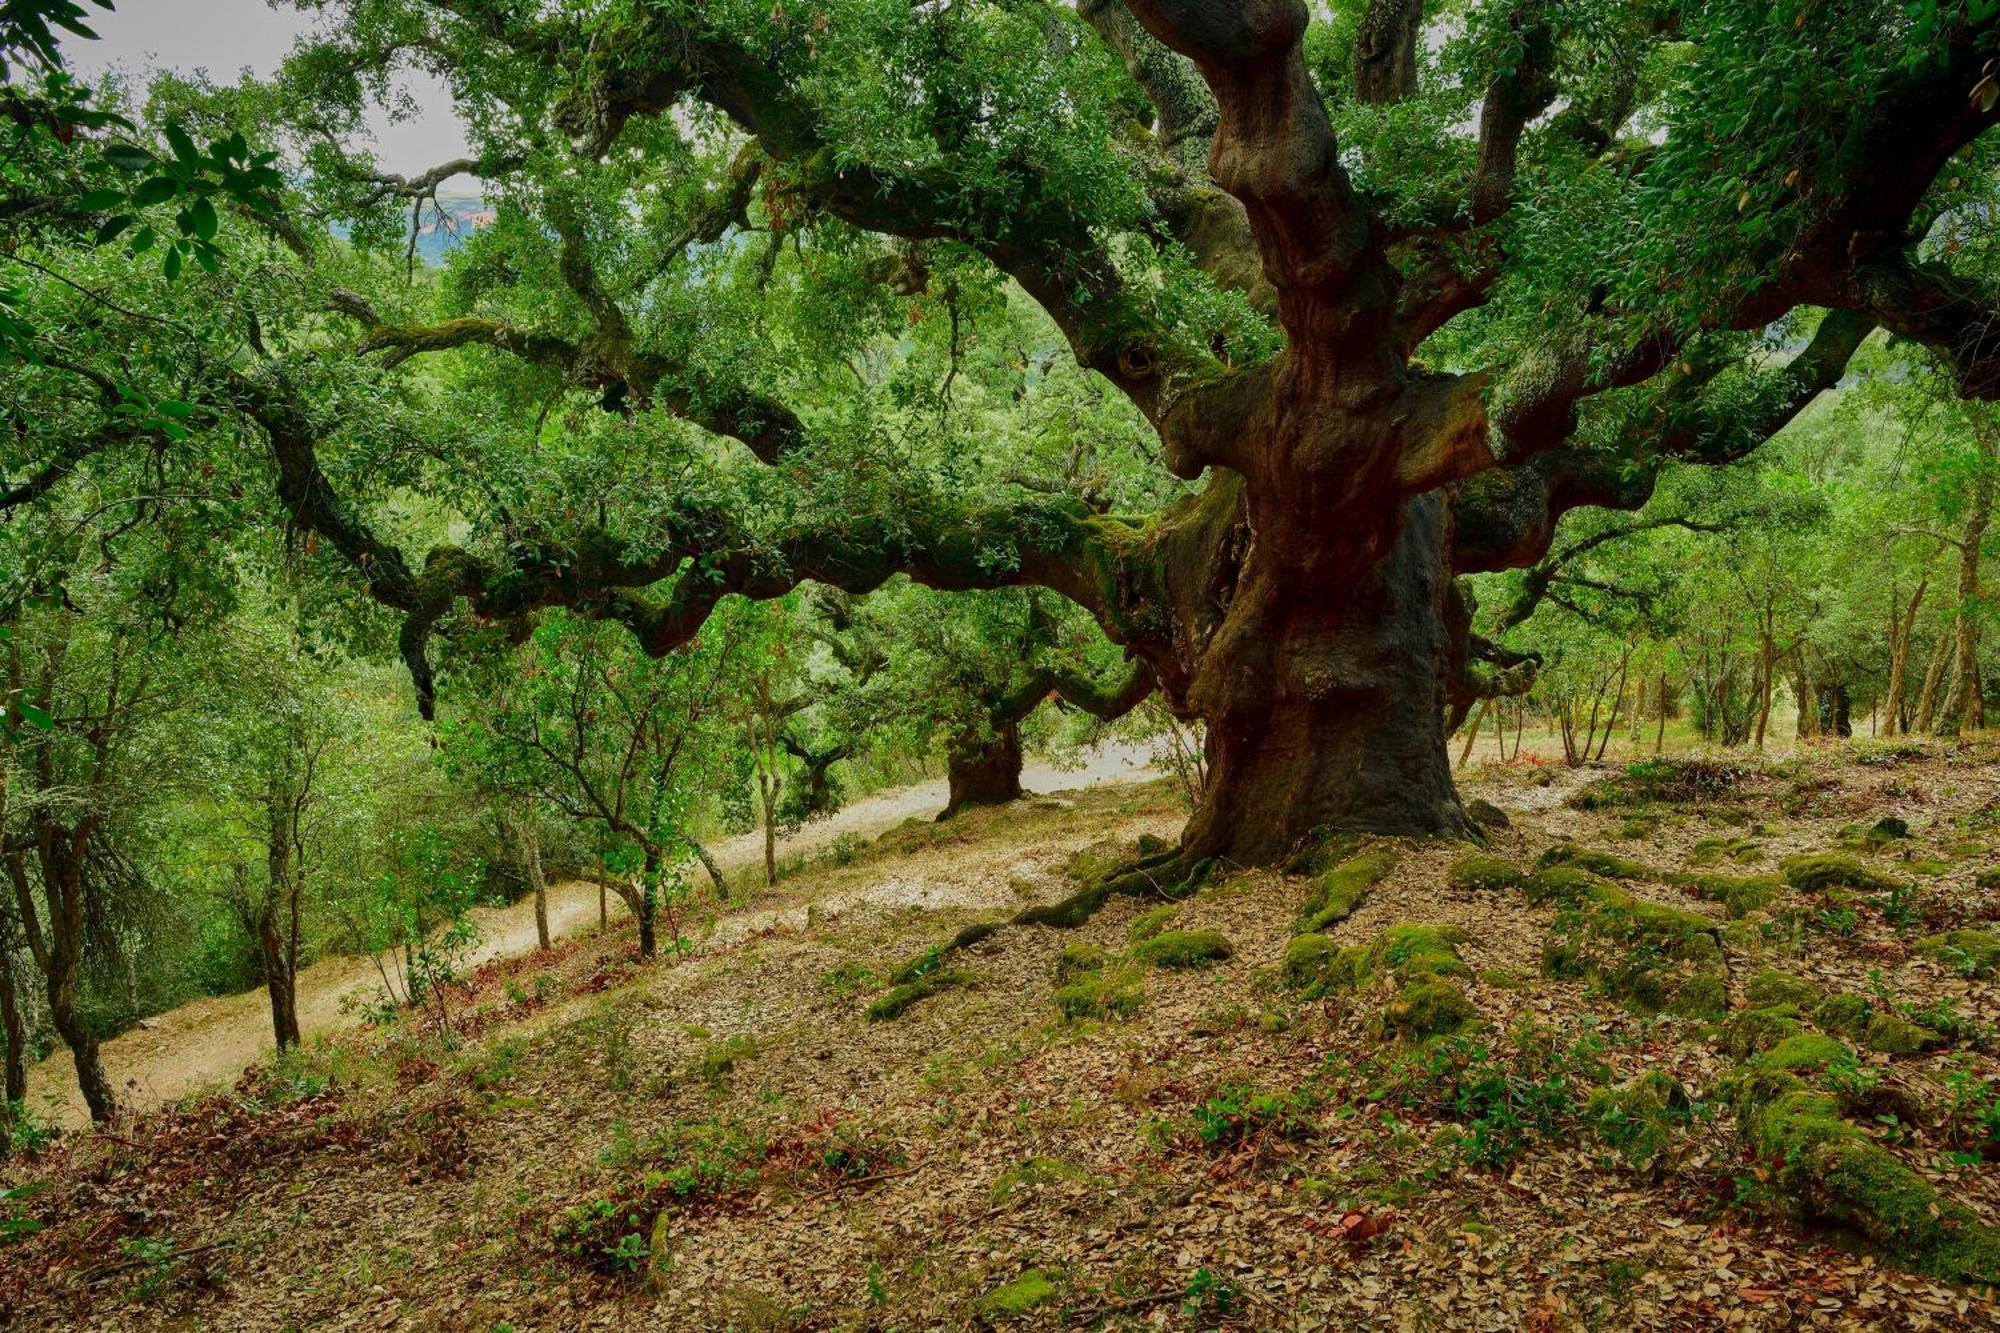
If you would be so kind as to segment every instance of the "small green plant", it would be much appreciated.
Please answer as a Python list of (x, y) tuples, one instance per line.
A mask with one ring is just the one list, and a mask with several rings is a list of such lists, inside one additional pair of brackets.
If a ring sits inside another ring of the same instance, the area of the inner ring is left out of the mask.
[(1196, 1269), (1182, 1294), (1181, 1309), (1183, 1314), (1195, 1318), (1210, 1318), (1226, 1316), (1232, 1312), (1238, 1301), (1235, 1289), (1204, 1266)]
[(20, 1207), (24, 1201), (47, 1188), (46, 1182), (30, 1182), (19, 1186), (0, 1186), (0, 1243), (15, 1240), (42, 1230), (45, 1223), (26, 1215)]
[(118, 1248), (122, 1257), (140, 1273), (128, 1297), (137, 1303), (152, 1300), (168, 1287), (177, 1254), (176, 1248), (169, 1239), (140, 1236), (127, 1236), (119, 1239)]
[(1208, 1148), (1221, 1148), (1235, 1145), (1259, 1136), (1294, 1137), (1307, 1131), (1318, 1097), (1306, 1090), (1281, 1090), (1261, 1093), (1248, 1078), (1238, 1077), (1223, 1081), (1209, 1098), (1195, 1108), (1190, 1126), (1195, 1137)]

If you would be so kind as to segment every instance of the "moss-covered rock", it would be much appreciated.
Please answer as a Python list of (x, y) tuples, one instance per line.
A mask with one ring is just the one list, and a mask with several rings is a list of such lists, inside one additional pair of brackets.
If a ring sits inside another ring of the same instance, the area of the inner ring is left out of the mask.
[(1294, 937), (1287, 946), (1281, 966), (1281, 979), (1287, 987), (1303, 991), (1308, 999), (1318, 998), (1336, 988), (1352, 984), (1351, 974), (1339, 960), (1341, 948), (1325, 935), (1310, 934)]
[(1232, 956), (1232, 947), (1226, 937), (1213, 930), (1190, 931), (1165, 931), (1135, 946), (1131, 955), (1135, 961), (1158, 968), (1183, 969), (1205, 967)]
[(1799, 1011), (1795, 1004), (1782, 1003), (1741, 1011), (1731, 1015), (1722, 1028), (1723, 1042), (1732, 1059), (1741, 1062), (1777, 1046), (1782, 1042), (1805, 1031)]
[(1400, 858), (1392, 848), (1383, 845), (1342, 861), (1320, 877), (1301, 914), (1300, 933), (1323, 932), (1352, 914), (1362, 903), (1371, 889), (1393, 871)]
[(1910, 829), (1905, 820), (1892, 816), (1879, 819), (1872, 826), (1850, 825), (1840, 830), (1839, 838), (1843, 845), (1865, 850), (1878, 850), (1910, 837)]
[(1762, 843), (1750, 839), (1738, 838), (1708, 838), (1697, 841), (1690, 850), (1689, 862), (1696, 865), (1713, 865), (1727, 861), (1742, 864), (1761, 860), (1764, 854)]
[(1640, 863), (1611, 853), (1564, 841), (1548, 849), (1538, 858), (1537, 867), (1543, 869), (1561, 866), (1573, 867), (1605, 878), (1650, 881), (1658, 878), (1656, 872)]
[(1962, 928), (1920, 939), (1915, 946), (1918, 952), (1945, 964), (1967, 976), (1981, 978), (1991, 977), (2000, 961), (2000, 935), (1976, 928)]
[(1817, 1073), (1832, 1069), (1852, 1069), (1858, 1067), (1858, 1058), (1851, 1048), (1836, 1039), (1816, 1033), (1799, 1033), (1787, 1037), (1755, 1058), (1754, 1065), (1758, 1072), (1767, 1074), (1780, 1072), (1799, 1073)]
[(1037, 1308), (1055, 1299), (1059, 1293), (1054, 1283), (1042, 1270), (1029, 1269), (1012, 1281), (993, 1290), (982, 1297), (975, 1304), (976, 1311), (984, 1320), (1000, 1322), (1022, 1318)]
[(1873, 1006), (1866, 997), (1851, 993), (1839, 993), (1826, 996), (1812, 1007), (1811, 1012), (1814, 1021), (1826, 1031), (1851, 1039), (1858, 1039), (1866, 1032), (1871, 1017)]
[(1128, 929), (1128, 938), (1135, 943), (1151, 939), (1163, 932), (1179, 910), (1174, 904), (1164, 904), (1144, 912), (1132, 921)]
[(1831, 889), (1847, 889), (1872, 892), (1887, 892), (1896, 888), (1896, 881), (1872, 869), (1853, 857), (1836, 853), (1818, 853), (1787, 857), (1780, 865), (1787, 882), (1797, 889), (1808, 892), (1821, 892)]
[(1862, 1037), (1863, 1043), (1871, 1050), (1892, 1055), (1914, 1055), (1930, 1051), (1944, 1044), (1944, 1038), (1936, 1032), (1889, 1012), (1876, 1012), (1868, 1021)]
[(942, 969), (924, 974), (913, 981), (893, 987), (869, 1005), (865, 1015), (870, 1022), (891, 1021), (921, 1001), (946, 990), (970, 985), (972, 979), (969, 973), (953, 969)]
[(1682, 1085), (1662, 1072), (1650, 1071), (1615, 1089), (1601, 1089), (1592, 1094), (1585, 1108), (1585, 1118), (1605, 1144), (1614, 1150), (1635, 1170), (1658, 1164), (1670, 1147), (1672, 1131), (1692, 1123), (1692, 1102)]
[(1382, 1016), (1383, 1030), (1406, 1042), (1417, 1043), (1439, 1036), (1460, 1033), (1478, 1021), (1477, 1009), (1463, 987), (1453, 980), (1435, 975), (1420, 977), (1404, 985), (1396, 998), (1385, 1007)]
[(1108, 956), (1102, 947), (1094, 944), (1079, 942), (1066, 945), (1056, 959), (1053, 969), (1056, 985), (1061, 986), (1068, 984), (1082, 974), (1099, 971), (1105, 967)]
[(1460, 859), (1449, 870), (1449, 882), (1458, 889), (1477, 892), (1498, 891), (1517, 887), (1523, 879), (1522, 872), (1512, 863), (1502, 858), (1486, 854), (1473, 854)]
[(1763, 968), (1747, 982), (1746, 995), (1753, 1005), (1761, 1006), (1790, 1004), (1805, 1008), (1819, 1000), (1820, 992), (1814, 984), (1793, 974), (1773, 968)]

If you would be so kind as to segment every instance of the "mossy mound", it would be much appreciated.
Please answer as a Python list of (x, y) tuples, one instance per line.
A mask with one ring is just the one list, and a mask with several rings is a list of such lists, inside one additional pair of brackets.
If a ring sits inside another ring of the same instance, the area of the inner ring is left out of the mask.
[(1872, 869), (1853, 857), (1836, 853), (1817, 853), (1788, 857), (1780, 864), (1785, 880), (1795, 888), (1807, 892), (1821, 892), (1831, 889), (1848, 889), (1873, 892), (1887, 892), (1896, 888), (1896, 881)]
[(1135, 961), (1153, 967), (1171, 969), (1184, 969), (1204, 967), (1231, 957), (1233, 949), (1226, 937), (1212, 929), (1191, 931), (1165, 931), (1135, 946), (1131, 955)]
[(1724, 956), (1716, 925), (1705, 917), (1640, 898), (1613, 884), (1593, 878), (1559, 915), (1544, 950), (1543, 969), (1551, 976), (1584, 978), (1644, 1014), (1671, 1013), (1690, 1017), (1719, 1018), (1727, 1009)]
[(1784, 1041), (1805, 1031), (1799, 1010), (1794, 1004), (1781, 1003), (1732, 1013), (1722, 1029), (1724, 1044), (1733, 1060), (1743, 1061), (1775, 1047)]
[(1705, 900), (1723, 904), (1730, 919), (1735, 920), (1766, 908), (1774, 901), (1787, 893), (1787, 885), (1779, 877), (1765, 875), (1738, 877), (1722, 873), (1682, 873), (1673, 877), (1673, 882)]
[(1811, 1012), (1814, 1022), (1827, 1031), (1851, 1039), (1859, 1039), (1866, 1031), (1872, 1012), (1872, 1005), (1865, 997), (1850, 993), (1841, 993), (1826, 996), (1812, 1007)]
[(1055, 1299), (1059, 1293), (1055, 1284), (1042, 1270), (1029, 1269), (1012, 1281), (992, 1290), (976, 1302), (975, 1310), (983, 1319), (996, 1322), (1013, 1320), (1026, 1316), (1035, 1309)]
[(1915, 946), (1918, 952), (1945, 964), (1974, 979), (1991, 977), (2000, 963), (2000, 936), (1988, 931), (1971, 928), (1962, 928), (1920, 939)]
[(1850, 825), (1840, 830), (1838, 836), (1842, 845), (1863, 850), (1879, 850), (1911, 836), (1907, 821), (1891, 816), (1879, 819), (1872, 826)]
[(1514, 888), (1522, 882), (1523, 874), (1514, 864), (1502, 858), (1486, 854), (1473, 854), (1460, 859), (1449, 870), (1449, 882), (1457, 889), (1478, 892), (1488, 892)]
[(1754, 1006), (1790, 1004), (1805, 1008), (1819, 1000), (1820, 992), (1814, 984), (1793, 974), (1773, 968), (1763, 968), (1746, 985), (1746, 995)]
[(1135, 943), (1151, 939), (1162, 932), (1177, 913), (1178, 909), (1174, 904), (1164, 904), (1143, 913), (1132, 922), (1128, 929), (1128, 939)]
[(2000, 1231), (1982, 1223), (1972, 1211), (1946, 1197), (1893, 1154), (1843, 1117), (1840, 1099), (1816, 1082), (1828, 1070), (1850, 1071), (1858, 1064), (1853, 1051), (1829, 1037), (1796, 1036), (1761, 1055), (1737, 1084), (1737, 1119), (1750, 1147), (1771, 1169), (1772, 1179), (1810, 1215), (1850, 1228), (1905, 1263), (1943, 1278), (1987, 1284), (2000, 1280)]
[(1601, 1089), (1592, 1094), (1585, 1107), (1584, 1117), (1605, 1144), (1617, 1152), (1633, 1170), (1655, 1166), (1667, 1153), (1674, 1130), (1692, 1124), (1694, 1105), (1682, 1085), (1664, 1073), (1650, 1071), (1615, 1089)]
[(970, 985), (972, 980), (971, 974), (956, 969), (940, 969), (925, 974), (913, 981), (895, 986), (870, 1004), (866, 1012), (867, 1020), (871, 1022), (889, 1021), (899, 1017), (917, 1003), (943, 991)]
[(1083, 972), (1058, 987), (1055, 993), (1056, 1007), (1063, 1017), (1070, 1020), (1124, 1018), (1137, 1013), (1144, 1003), (1145, 993), (1137, 975), (1130, 968), (1116, 967)]
[(1472, 974), (1455, 947), (1467, 937), (1459, 927), (1401, 924), (1386, 928), (1370, 944), (1339, 947), (1322, 934), (1297, 936), (1287, 949), (1281, 972), (1285, 984), (1304, 992), (1306, 998), (1319, 998), (1334, 991), (1364, 988), (1382, 980), (1393, 980), (1401, 988), (1379, 1019), (1382, 1033), (1414, 1042), (1467, 1029), (1477, 1018), (1477, 1011), (1458, 980)]
[(1521, 881), (1521, 892), (1530, 903), (1538, 905), (1550, 903), (1565, 907), (1574, 907), (1589, 899), (1597, 886), (1603, 883), (1598, 877), (1575, 867), (1559, 866), (1539, 870)]
[(1321, 876), (1301, 915), (1300, 933), (1322, 932), (1351, 915), (1362, 903), (1371, 889), (1393, 871), (1400, 858), (1392, 848), (1379, 847), (1342, 861)]
[(1100, 971), (1106, 964), (1108, 956), (1105, 950), (1098, 945), (1078, 942), (1067, 945), (1058, 956), (1053, 967), (1054, 978), (1059, 987), (1068, 984), (1083, 974)]
[(1537, 867), (1543, 869), (1561, 866), (1573, 867), (1605, 878), (1650, 881), (1660, 878), (1656, 872), (1641, 863), (1600, 850), (1565, 842), (1549, 848), (1538, 858)]
[(1862, 1041), (1871, 1050), (1891, 1055), (1915, 1055), (1933, 1050), (1945, 1044), (1945, 1038), (1935, 1031), (1888, 1012), (1876, 1012), (1869, 1020), (1864, 1030)]
[(1463, 987), (1453, 981), (1434, 976), (1426, 976), (1408, 983), (1384, 1009), (1381, 1018), (1382, 1032), (1412, 1044), (1463, 1031), (1478, 1020), (1477, 1009)]

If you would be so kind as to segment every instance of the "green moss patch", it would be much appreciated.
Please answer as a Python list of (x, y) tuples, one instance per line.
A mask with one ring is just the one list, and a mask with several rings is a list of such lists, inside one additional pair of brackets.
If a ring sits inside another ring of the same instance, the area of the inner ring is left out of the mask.
[(1803, 1008), (1817, 1002), (1820, 992), (1814, 984), (1795, 975), (1773, 968), (1764, 968), (1752, 977), (1746, 987), (1746, 994), (1753, 1005), (1793, 1004)]
[(1741, 877), (1723, 873), (1682, 873), (1673, 877), (1673, 882), (1705, 900), (1723, 904), (1730, 919), (1734, 920), (1765, 909), (1775, 900), (1787, 893), (1786, 883), (1777, 877), (1764, 875)]
[(1053, 968), (1055, 980), (1058, 986), (1067, 985), (1082, 974), (1097, 972), (1105, 967), (1108, 955), (1102, 947), (1092, 944), (1079, 942), (1067, 945), (1058, 956)]
[(1565, 842), (1550, 848), (1538, 858), (1538, 868), (1569, 866), (1608, 878), (1649, 881), (1659, 878), (1656, 872), (1641, 863), (1603, 851)]
[(1780, 865), (1787, 882), (1797, 889), (1808, 892), (1821, 892), (1831, 889), (1848, 889), (1875, 892), (1887, 892), (1896, 888), (1896, 881), (1872, 869), (1853, 857), (1836, 853), (1820, 853), (1788, 857)]
[(1656, 1165), (1668, 1152), (1674, 1130), (1688, 1126), (1694, 1117), (1691, 1099), (1679, 1083), (1663, 1073), (1652, 1070), (1615, 1089), (1599, 1089), (1586, 1103), (1584, 1117), (1605, 1144), (1618, 1153), (1631, 1168), (1640, 1169)]
[(1514, 888), (1522, 882), (1523, 874), (1514, 864), (1500, 857), (1484, 854), (1472, 854), (1454, 863), (1449, 872), (1449, 881), (1454, 888), (1476, 892), (1489, 892)]
[(1174, 904), (1164, 904), (1144, 912), (1128, 926), (1128, 939), (1136, 943), (1151, 939), (1161, 933), (1179, 910)]
[(1705, 917), (1641, 898), (1607, 881), (1594, 879), (1579, 888), (1559, 915), (1544, 949), (1543, 966), (1549, 976), (1585, 978), (1644, 1015), (1666, 1012), (1692, 1017), (1719, 1018), (1727, 1009), (1724, 956), (1715, 924)]
[(990, 1321), (1006, 1321), (1024, 1317), (1037, 1308), (1055, 1299), (1059, 1293), (1055, 1283), (1041, 1270), (1031, 1268), (1012, 1281), (987, 1293), (976, 1302), (975, 1309), (980, 1316)]
[(1477, 1020), (1476, 1008), (1458, 980), (1472, 974), (1455, 947), (1467, 937), (1458, 927), (1399, 923), (1384, 930), (1371, 943), (1340, 948), (1323, 935), (1311, 934), (1296, 937), (1287, 950), (1281, 973), (1286, 984), (1315, 999), (1338, 990), (1362, 988), (1388, 979), (1397, 983), (1400, 991), (1381, 1013), (1382, 1032), (1411, 1042), (1463, 1030)]
[(1229, 958), (1233, 951), (1228, 939), (1214, 930), (1165, 931), (1135, 946), (1130, 956), (1136, 961), (1156, 968), (1181, 969), (1205, 967)]
[(1145, 993), (1137, 975), (1129, 968), (1120, 967), (1082, 973), (1059, 987), (1055, 993), (1055, 1002), (1060, 1015), (1069, 1020), (1124, 1018), (1137, 1013), (1144, 1003)]
[(1321, 876), (1301, 915), (1300, 933), (1321, 932), (1345, 919), (1359, 907), (1371, 889), (1393, 871), (1399, 859), (1395, 851), (1387, 847), (1379, 847), (1343, 861)]
[(1970, 927), (1921, 938), (1915, 946), (1918, 952), (1947, 965), (1964, 975), (1976, 978), (1991, 977), (2000, 961), (2000, 935)]
[(1743, 1061), (1775, 1047), (1784, 1041), (1804, 1031), (1800, 1010), (1792, 1004), (1777, 1004), (1733, 1013), (1722, 1027), (1723, 1041), (1732, 1059)]

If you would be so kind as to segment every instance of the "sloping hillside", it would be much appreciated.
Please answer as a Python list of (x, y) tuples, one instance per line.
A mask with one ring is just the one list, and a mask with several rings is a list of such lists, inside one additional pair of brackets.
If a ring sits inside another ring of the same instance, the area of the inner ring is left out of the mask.
[(1912, 748), (1807, 757), (1755, 772), (1693, 762), (1601, 771), (1498, 770), (1471, 788), (1513, 814), (1479, 861), (1465, 845), (1379, 843), (1311, 849), (1290, 874), (1219, 875), (1184, 903), (1115, 893), (1075, 928), (1018, 925), (949, 955), (926, 953), (965, 926), (1063, 900), (1181, 822), (1164, 785), (1113, 787), (892, 830), (858, 853), (848, 846), (719, 924), (687, 957), (640, 969), (623, 936), (574, 938), (550, 954), (486, 967), (445, 1034), (417, 1021), (360, 1031), (119, 1133), (68, 1140), (9, 1170), (11, 1218), (40, 1228), (0, 1243), (0, 1299), (16, 1326), (533, 1328), (1384, 1327), (1439, 1328), (1980, 1327), (1993, 1320), (2000, 1206), (1996, 954), (1982, 920), (2000, 912), (2000, 757), (1990, 745), (1951, 757)]

